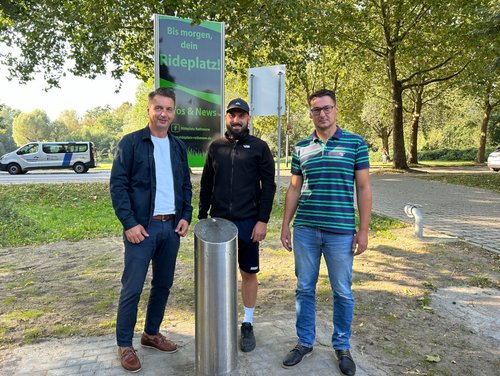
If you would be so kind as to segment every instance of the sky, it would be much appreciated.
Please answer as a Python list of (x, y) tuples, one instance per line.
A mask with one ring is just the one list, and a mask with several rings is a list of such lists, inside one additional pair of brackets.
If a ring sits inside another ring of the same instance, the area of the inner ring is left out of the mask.
[(30, 112), (36, 109), (45, 110), (51, 120), (55, 120), (63, 110), (76, 110), (79, 116), (83, 116), (87, 110), (100, 106), (108, 105), (113, 109), (125, 102), (135, 103), (135, 93), (140, 81), (128, 73), (124, 78), (121, 90), (115, 94), (118, 82), (110, 76), (99, 76), (93, 80), (79, 77), (69, 74), (60, 81), (60, 88), (53, 88), (46, 92), (44, 89), (47, 85), (41, 76), (30, 82), (22, 85), (14, 80), (7, 81), (7, 71), (5, 67), (0, 66), (0, 104), (5, 104), (22, 112)]

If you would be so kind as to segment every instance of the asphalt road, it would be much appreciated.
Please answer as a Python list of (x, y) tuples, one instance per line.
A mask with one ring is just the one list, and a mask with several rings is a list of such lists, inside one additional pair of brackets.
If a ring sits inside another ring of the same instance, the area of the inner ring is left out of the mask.
[(66, 170), (57, 171), (51, 170), (41, 170), (37, 171), (30, 171), (25, 174), (19, 175), (11, 175), (6, 172), (0, 172), (0, 184), (39, 184), (62, 183), (82, 183), (105, 182), (109, 181), (110, 172), (109, 170), (103, 171), (96, 171), (90, 170), (86, 173), (82, 174), (77, 174), (70, 170), (66, 171)]

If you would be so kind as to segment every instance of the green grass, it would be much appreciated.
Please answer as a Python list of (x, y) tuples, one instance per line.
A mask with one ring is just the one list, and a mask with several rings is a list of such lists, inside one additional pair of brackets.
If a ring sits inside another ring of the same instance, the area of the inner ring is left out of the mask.
[[(65, 240), (70, 241), (75, 241), (121, 235), (122, 228), (113, 211), (109, 194), (109, 183), (92, 183), (90, 184), (58, 184), (36, 185), (4, 185), (0, 194), (0, 247), (43, 244)], [(373, 215), (370, 227), (372, 232), (376, 235), (390, 238), (390, 230), (406, 226), (406, 224), (384, 216)], [(268, 229), (268, 238), (275, 238), (279, 240), (283, 213), (285, 189), (282, 188), (280, 206), (274, 205)], [(193, 183), (193, 200), (192, 204), (194, 208), (192, 228), (197, 222), (197, 214), (199, 190), (199, 183)], [(105, 265), (110, 258), (103, 254), (103, 257), (92, 261), (96, 264), (90, 266), (89, 272), (95, 266)], [(12, 266), (2, 265), (0, 271), (8, 272)]]
[(425, 282), (424, 281), (423, 285), (426, 289), (432, 292), (433, 292), (437, 291), (437, 287), (431, 282), (427, 282), (429, 281)]
[(394, 323), (398, 318), (398, 317), (394, 312), (390, 312), (386, 317), (385, 315), (385, 320), (391, 323)]
[[(409, 227), (409, 224), (400, 221), (383, 215), (372, 213), (371, 217), (370, 226), (370, 231), (374, 236), (382, 238), (390, 239), (394, 240), (395, 238), (391, 231), (399, 228)], [(356, 225), (358, 222), (358, 217), (356, 214)]]
[(11, 272), (15, 270), (15, 265), (11, 264), (3, 264), (5, 265), (0, 265), (0, 273), (6, 273)]
[(100, 162), (98, 162), (96, 167), (92, 170), (104, 171), (102, 170), (111, 170), (112, 165), (112, 161), (108, 160), (104, 161)]
[(68, 337), (74, 335), (79, 334), (79, 332), (80, 328), (71, 325), (63, 324), (57, 324), (49, 328), (46, 328), (50, 331), (51, 335), (51, 336), (58, 337)]
[(3, 185), (0, 195), (0, 247), (47, 243), (64, 240), (73, 241), (119, 235), (121, 231), (121, 226), (114, 214), (109, 196), (109, 185), (105, 183), (87, 184), (19, 185)]
[(95, 271), (97, 270), (101, 271), (113, 261), (113, 256), (109, 254), (104, 254), (96, 257), (92, 257), (89, 261), (87, 265), (87, 267), (83, 272), (83, 274), (93, 275), (97, 272)]
[(469, 280), (469, 285), (471, 286), (485, 288), (490, 288), (495, 286), (495, 283), (488, 277), (484, 275), (473, 275)]
[(2, 319), (16, 321), (27, 321), (31, 319), (35, 319), (45, 314), (46, 314), (46, 312), (34, 310), (28, 310), (26, 311), (13, 311), (7, 314), (2, 316)]
[(426, 290), (421, 298), (418, 299), (420, 303), (421, 308), (430, 307), (431, 301), (431, 291), (427, 290)]
[(5, 334), (9, 331), (9, 327), (4, 325), (0, 322), (0, 340), (3, 341), (4, 341)]
[(432, 160), (427, 160), (423, 161), (419, 161), (418, 165), (411, 165), (411, 167), (425, 166), (436, 167), (451, 167), (455, 166), (457, 167), (470, 166), (474, 166), (478, 165), (474, 162), (469, 160), (470, 161), (452, 161), (436, 160), (430, 161)]
[[(417, 164), (409, 164), (409, 168), (416, 167), (455, 167), (474, 166), (478, 165), (472, 161), (447, 161), (439, 160), (431, 161), (425, 160), (427, 161), (421, 161)], [(387, 163), (385, 164), (378, 160), (374, 161), (370, 160), (370, 167), (373, 168), (392, 169), (392, 162)]]
[(24, 343), (26, 344), (30, 344), (34, 342), (43, 335), (43, 331), (42, 328), (37, 327), (33, 327), (24, 331)]
[(459, 174), (451, 174), (429, 175), (416, 175), (415, 177), (428, 180), (437, 181), (445, 183), (468, 186), (469, 187), (479, 188), (500, 192), (500, 173), (487, 172), (487, 173)]
[(9, 297), (5, 297), (2, 301), (2, 304), (6, 306), (11, 305), (13, 305), (16, 301), (16, 297), (12, 296), (7, 296)]

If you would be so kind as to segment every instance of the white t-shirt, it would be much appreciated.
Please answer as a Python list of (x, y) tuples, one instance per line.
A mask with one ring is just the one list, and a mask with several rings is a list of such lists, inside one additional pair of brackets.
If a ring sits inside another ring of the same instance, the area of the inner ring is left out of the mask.
[(154, 154), (156, 178), (156, 190), (154, 211), (153, 215), (166, 214), (175, 214), (175, 198), (174, 189), (172, 168), (170, 154), (170, 145), (168, 137), (162, 138), (151, 136), (154, 146)]

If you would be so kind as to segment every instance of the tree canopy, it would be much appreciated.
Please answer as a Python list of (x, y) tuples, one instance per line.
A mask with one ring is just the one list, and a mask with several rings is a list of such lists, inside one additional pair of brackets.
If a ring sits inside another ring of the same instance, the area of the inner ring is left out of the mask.
[[(303, 119), (307, 111), (306, 95), (322, 87), (337, 89), (341, 111), (339, 120), (367, 138), (370, 143), (386, 143), (389, 130), (392, 136), (393, 165), (397, 168), (407, 168), (407, 145), (411, 145), (411, 155), (415, 154), (418, 133), (424, 135), (443, 133), (450, 121), (436, 116), (439, 95), (451, 99), (459, 89), (465, 101), (476, 101), (487, 120), (475, 125), (481, 135), (493, 133), (486, 128), (493, 118), (497, 120), (499, 55), (500, 5), (495, 0), (330, 0), (321, 2), (308, 0), (239, 0), (231, 1), (171, 0), (160, 2), (148, 0), (85, 0), (63, 1), (3, 0), (0, 6), (0, 45), (0, 62), (8, 67), (10, 76), (22, 82), (31, 80), (36, 72), (42, 72), (49, 87), (56, 86), (65, 71), (92, 78), (111, 69), (112, 75), (119, 80), (129, 71), (145, 82), (153, 78), (153, 28), (152, 15), (156, 13), (191, 18), (195, 22), (208, 20), (226, 22), (226, 73), (234, 74), (244, 94), (247, 67), (280, 64), (286, 64), (288, 88), (294, 132), (301, 126), (311, 128)], [(134, 106), (129, 114), (115, 124), (116, 119), (100, 120), (90, 127), (90, 116), (79, 125), (91, 134), (106, 136), (101, 128), (107, 129), (112, 138), (143, 121), (144, 113)], [(74, 128), (75, 122), (69, 113), (59, 119), (67, 129)], [(477, 141), (484, 157), (485, 136)], [(65, 130), (57, 124), (52, 124), (52, 130)], [(386, 104), (391, 110), (390, 120), (387, 119)], [(112, 150), (112, 142), (107, 140), (108, 149)], [(383, 128), (374, 131), (383, 120)], [(439, 119), (440, 123), (435, 123), (429, 119)], [(302, 129), (297, 134), (307, 133)]]
[(20, 113), (13, 121), (13, 137), (17, 145), (21, 145), (29, 142), (38, 141), (46, 141), (50, 136), (50, 121), (44, 110), (35, 110), (29, 113)]

